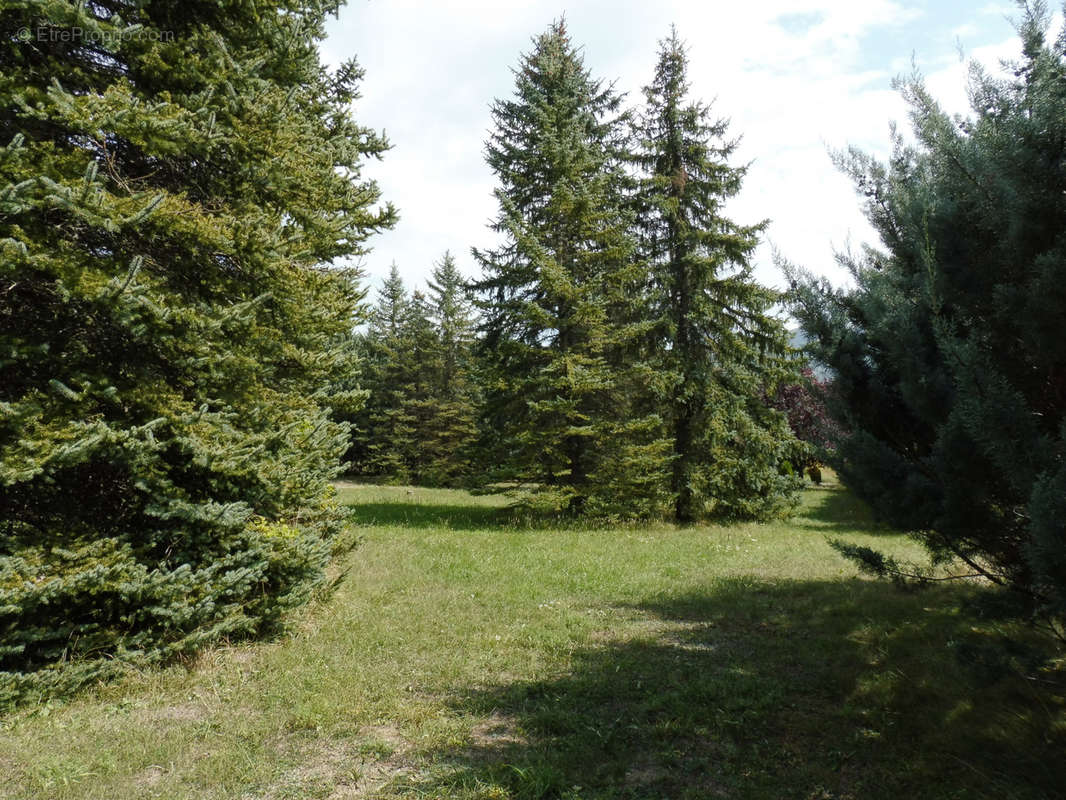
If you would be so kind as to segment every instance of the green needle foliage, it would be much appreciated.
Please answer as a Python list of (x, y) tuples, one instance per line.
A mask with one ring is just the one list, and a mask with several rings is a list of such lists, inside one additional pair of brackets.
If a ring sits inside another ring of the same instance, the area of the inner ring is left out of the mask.
[(676, 520), (689, 524), (708, 512), (725, 517), (768, 517), (792, 508), (801, 475), (792, 468), (803, 461), (803, 447), (790, 432), (785, 416), (767, 406), (765, 399), (794, 374), (787, 358), (787, 334), (782, 322), (770, 313), (778, 296), (753, 280), (750, 259), (766, 223), (741, 227), (724, 216), (724, 203), (739, 192), (746, 169), (728, 164), (738, 142), (726, 139), (727, 122), (711, 118), (708, 106), (688, 100), (687, 54), (675, 31), (662, 42), (655, 77), (645, 90), (646, 106), (636, 128), (638, 146), (633, 157), (641, 172), (637, 203), (638, 235), (652, 277), (648, 312), (656, 323), (652, 332), (659, 365), (673, 453), (670, 487)]
[(427, 482), (438, 486), (452, 486), (466, 481), (473, 472), (474, 447), (477, 437), (477, 420), (480, 398), (474, 355), (475, 311), (466, 282), (450, 252), (446, 252), (435, 266), (428, 285), (427, 307), (435, 335), (429, 339), (430, 349), (423, 358), (431, 392), (423, 407), (424, 423), (421, 427), (421, 442)]
[(366, 333), (356, 337), (362, 356), (362, 382), (370, 394), (364, 407), (352, 418), (353, 426), (351, 442), (346, 458), (357, 472), (363, 475), (379, 476), (403, 483), (410, 481), (410, 463), (417, 446), (413, 420), (407, 407), (415, 366), (408, 329), (410, 300), (397, 266), (393, 263), (388, 277), (379, 291), (378, 300), (371, 313), (370, 324)]
[(478, 397), (473, 358), (473, 312), (464, 281), (449, 252), (434, 268), (427, 296), (417, 290), (409, 297), (395, 263), (383, 286), (368, 331), (358, 337), (364, 364), (363, 383), (371, 395), (364, 409), (352, 419), (354, 429), (348, 457), (357, 473), (397, 482), (433, 486), (447, 486), (462, 483), (471, 473), (472, 446), (475, 441)]
[[(898, 135), (890, 162), (884, 165), (857, 151), (840, 156), (840, 166), (854, 179), (884, 246), (844, 260), (856, 281), (853, 289), (837, 289), (795, 270), (796, 310), (820, 358), (836, 372), (837, 416), (849, 432), (837, 450), (840, 469), (847, 482), (891, 522), (914, 532), (937, 560), (962, 559), (971, 571), (1018, 590), (1035, 605), (1061, 618), (1066, 614), (1066, 339), (1062, 336), (1066, 291), (1066, 37), (1046, 43), (1049, 15), (1043, 3), (1027, 5), (1020, 30), (1024, 55), (1005, 79), (971, 68), (971, 116), (953, 119), (942, 111), (916, 76), (900, 85), (910, 105), (915, 142), (909, 145)], [(910, 568), (850, 549), (875, 572), (902, 573)]]
[(45, 2), (4, 2), (0, 16), (2, 30), (30, 29), (29, 41), (8, 37), (0, 47), (0, 701), (60, 689), (116, 672), (126, 664), (155, 662), (191, 652), (208, 641), (268, 631), (320, 581), (338, 519), (330, 485), (347, 438), (326, 407), (361, 403), (360, 391), (328, 395), (320, 388), (352, 370), (350, 349), (340, 348), (362, 297), (351, 274), (325, 268), (334, 259), (360, 254), (368, 236), (394, 219), (374, 184), (359, 180), (361, 162), (386, 150), (386, 141), (353, 121), (348, 112), (362, 74), (353, 61), (330, 73), (321, 65), (316, 47), (335, 2)]
[(560, 20), (538, 37), (515, 71), (515, 96), (493, 104), (494, 129), (487, 145), (487, 159), (498, 180), (499, 215), (493, 227), (504, 239), (500, 248), (474, 252), (486, 276), (475, 285), (483, 314), (481, 351), (485, 373), (484, 446), (495, 479), (533, 488), (546, 506), (577, 512), (646, 513), (660, 505), (664, 447), (657, 439), (658, 419), (633, 407), (631, 390), (639, 385), (640, 363), (632, 357), (643, 333), (639, 309), (645, 270), (638, 264), (624, 197), (626, 178), (621, 159), (626, 120), (619, 116), (620, 95), (591, 77)]

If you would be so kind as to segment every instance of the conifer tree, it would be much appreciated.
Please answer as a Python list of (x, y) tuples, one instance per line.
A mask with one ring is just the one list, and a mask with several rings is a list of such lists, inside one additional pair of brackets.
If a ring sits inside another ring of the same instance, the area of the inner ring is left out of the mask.
[(706, 105), (688, 100), (687, 55), (675, 31), (662, 42), (654, 80), (645, 90), (646, 107), (637, 127), (636, 162), (642, 172), (637, 200), (640, 245), (651, 271), (652, 338), (665, 374), (663, 391), (674, 458), (670, 485), (677, 521), (694, 522), (710, 507), (715, 513), (730, 516), (766, 516), (788, 508), (797, 482), (788, 465), (799, 449), (782, 414), (767, 407), (762, 398), (790, 373), (784, 357), (788, 339), (783, 324), (770, 313), (776, 295), (753, 280), (750, 259), (766, 223), (742, 227), (725, 217), (724, 203), (739, 192), (746, 169), (728, 164), (737, 143), (726, 139), (727, 122), (712, 119)]
[(473, 323), (471, 303), (464, 282), (450, 253), (433, 269), (429, 297), (416, 290), (409, 298), (395, 263), (381, 291), (368, 331), (359, 337), (365, 366), (362, 382), (371, 395), (364, 410), (353, 419), (354, 427), (349, 458), (359, 473), (391, 480), (434, 486), (457, 485), (470, 473), (471, 446), (476, 435), (477, 393), (473, 369)]
[[(487, 462), (500, 466), (494, 477), (536, 487), (551, 503), (581, 513), (591, 499), (608, 504), (640, 485), (656, 485), (633, 471), (659, 468), (660, 464), (640, 458), (623, 458), (622, 439), (641, 421), (629, 418), (624, 389), (625, 370), (618, 357), (640, 334), (631, 306), (640, 277), (622, 196), (625, 180), (619, 149), (625, 130), (619, 115), (620, 96), (591, 77), (560, 20), (535, 40), (532, 52), (520, 59), (513, 99), (495, 102), (492, 112), (496, 127), (487, 144), (487, 159), (498, 180), (499, 215), (493, 227), (505, 240), (500, 248), (474, 252), (486, 275), (476, 286), (483, 314), (481, 350), (486, 371), (483, 428)], [(647, 499), (633, 494), (623, 504), (634, 509)]]
[(408, 312), (409, 300), (406, 288), (396, 263), (392, 261), (388, 275), (379, 291), (378, 303), (371, 316), (370, 332), (379, 340), (397, 340), (401, 338)]
[[(856, 283), (842, 290), (793, 268), (796, 312), (818, 358), (833, 370), (835, 414), (847, 433), (837, 447), (837, 466), (845, 480), (888, 521), (913, 532), (938, 561), (960, 559), (968, 571), (1009, 587), (1060, 619), (1066, 617), (1066, 345), (1062, 332), (1066, 287), (1066, 36), (1047, 44), (1049, 16), (1043, 3), (1030, 4), (1019, 27), (1024, 57), (1001, 79), (974, 66), (969, 89), (972, 112), (967, 118), (946, 115), (917, 77), (899, 84), (910, 105), (915, 143), (909, 146), (897, 135), (888, 165), (854, 150), (837, 159), (864, 198), (866, 214), (881, 237), (881, 248), (843, 259)], [(884, 574), (922, 573), (865, 548), (842, 547), (874, 571)]]
[(396, 352), (393, 370), (401, 397), (399, 411), (410, 423), (410, 432), (408, 440), (398, 442), (397, 450), (402, 450), (406, 458), (406, 470), (411, 482), (421, 485), (436, 485), (441, 478), (432, 471), (440, 455), (435, 448), (435, 437), (441, 393), (440, 377), (443, 372), (443, 362), (439, 336), (431, 317), (432, 311), (424, 292), (415, 290), (407, 305), (401, 332), (400, 346)]
[(472, 469), (473, 447), (476, 441), (479, 398), (474, 359), (475, 312), (466, 283), (450, 252), (446, 252), (439, 263), (435, 265), (429, 283), (429, 312), (436, 330), (435, 353), (425, 361), (433, 366), (433, 409), (422, 432), (423, 450), (427, 457), (424, 470), (427, 482), (437, 485), (453, 485), (469, 476)]
[(386, 150), (386, 142), (349, 116), (361, 73), (354, 61), (328, 72), (316, 51), (332, 1), (187, 4), (174, 1), (100, 3), (4, 3), (0, 15), (4, 31), (29, 30), (30, 37), (7, 36), (0, 49), (0, 702), (28, 692), (48, 691), (194, 650), (206, 642), (268, 630), (321, 579), (339, 517), (329, 482), (344, 446), (345, 428), (331, 421), (326, 403), (358, 403), (361, 395), (324, 392), (338, 374), (351, 371), (350, 351), (337, 346), (351, 326), (361, 294), (349, 275), (326, 267), (332, 260), (362, 253), (367, 236), (393, 221), (374, 184), (360, 179), (361, 162)]
[(411, 319), (411, 302), (396, 264), (392, 262), (389, 275), (379, 291), (378, 301), (371, 313), (368, 330), (362, 337), (363, 385), (370, 394), (362, 412), (354, 417), (351, 444), (346, 457), (360, 474), (383, 477), (399, 482), (409, 481), (411, 461), (417, 446), (415, 426), (408, 404), (413, 389), (415, 362), (409, 331)]
[(443, 354), (444, 383), (448, 384), (455, 380), (468, 380), (463, 374), (470, 372), (475, 329), (475, 311), (466, 282), (459, 270), (451, 253), (446, 251), (439, 262), (434, 267), (428, 284), (429, 296), (433, 317), (439, 333)]

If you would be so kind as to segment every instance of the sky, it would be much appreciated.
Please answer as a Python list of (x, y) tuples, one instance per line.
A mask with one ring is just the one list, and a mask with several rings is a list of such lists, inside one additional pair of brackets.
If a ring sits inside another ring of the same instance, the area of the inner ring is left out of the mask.
[(513, 66), (551, 22), (562, 15), (593, 76), (615, 83), (631, 105), (638, 105), (654, 70), (659, 42), (674, 23), (689, 48), (691, 96), (712, 103), (713, 114), (730, 119), (730, 134), (742, 138), (733, 163), (750, 165), (741, 193), (727, 205), (727, 214), (740, 224), (771, 220), (754, 260), (756, 277), (777, 288), (784, 282), (772, 259), (774, 248), (789, 260), (840, 284), (848, 280), (834, 253), (877, 242), (848, 179), (834, 168), (829, 153), (852, 145), (881, 158), (888, 154), (890, 122), (907, 127), (907, 108), (890, 84), (917, 66), (934, 96), (951, 113), (965, 113), (967, 63), (974, 59), (993, 69), (1021, 53), (1012, 21), (1020, 14), (1011, 0), (751, 0), (739, 3), (720, 0), (527, 0), (351, 0), (329, 26), (322, 56), (332, 66), (354, 56), (367, 73), (353, 112), (359, 123), (385, 132), (393, 147), (381, 160), (368, 163), (364, 172), (399, 209), (397, 227), (370, 240), (372, 251), (361, 260), (372, 287), (378, 286), (394, 260), (409, 288), (421, 286), (445, 250), (450, 250), (467, 276), (479, 274), (469, 249), (493, 246), (495, 239), (487, 224), (497, 213), (494, 178), (484, 161), (484, 142), (491, 126), (490, 103), (513, 94)]

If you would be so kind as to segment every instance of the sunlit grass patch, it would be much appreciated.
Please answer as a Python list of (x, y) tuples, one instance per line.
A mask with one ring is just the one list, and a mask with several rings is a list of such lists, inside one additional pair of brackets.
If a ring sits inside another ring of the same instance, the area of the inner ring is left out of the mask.
[(921, 554), (914, 544), (880, 526), (839, 486), (808, 490), (799, 516), (787, 522), (683, 528), (665, 525), (619, 528), (513, 524), (501, 498), (444, 490), (363, 486), (340, 490), (362, 544), (345, 557), (348, 575), (332, 595), (295, 617), (289, 635), (270, 643), (216, 648), (188, 666), (141, 673), (68, 702), (25, 709), (4, 719), (0, 737), (0, 798), (217, 798), (346, 797), (564, 798), (736, 797), (741, 798), (1053, 797), (1066, 782), (1063, 673), (1039, 667), (1047, 643), (1030, 630), (971, 611), (969, 601), (990, 590), (957, 584), (914, 593), (862, 578), (825, 543), (830, 534), (911, 557)]

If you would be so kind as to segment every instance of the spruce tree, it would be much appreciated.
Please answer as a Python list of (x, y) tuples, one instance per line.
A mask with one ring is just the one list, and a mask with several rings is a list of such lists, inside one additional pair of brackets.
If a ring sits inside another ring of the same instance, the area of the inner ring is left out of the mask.
[(433, 367), (432, 382), (432, 413), (428, 414), (421, 438), (426, 459), (425, 473), (427, 482), (437, 485), (454, 485), (468, 477), (472, 470), (473, 447), (476, 441), (479, 399), (474, 352), (475, 313), (467, 285), (450, 252), (445, 252), (440, 262), (435, 265), (428, 286), (429, 312), (436, 330), (435, 351), (425, 362)]
[(787, 335), (782, 323), (770, 313), (777, 295), (753, 280), (750, 259), (766, 223), (742, 227), (725, 216), (724, 203), (739, 192), (747, 168), (729, 165), (737, 143), (726, 138), (727, 122), (713, 119), (707, 106), (688, 100), (687, 54), (674, 29), (661, 46), (654, 80), (645, 88), (646, 106), (638, 124), (635, 160), (640, 169), (640, 186), (636, 197), (640, 244), (652, 277), (650, 295), (653, 346), (664, 374), (663, 390), (673, 454), (671, 484), (676, 520), (689, 523), (710, 511), (725, 516), (766, 516), (789, 508), (798, 480), (789, 466), (801, 450), (782, 415), (762, 401), (790, 371), (786, 361)]
[(459, 270), (451, 253), (446, 251), (439, 262), (435, 264), (428, 285), (431, 309), (439, 334), (443, 356), (443, 380), (446, 385), (456, 381), (465, 381), (470, 370), (476, 318), (472, 300), (465, 280)]
[[(620, 96), (590, 76), (560, 20), (535, 40), (532, 52), (523, 56), (515, 73), (515, 96), (492, 105), (495, 127), (486, 146), (487, 159), (498, 180), (499, 214), (492, 228), (505, 238), (500, 248), (474, 252), (485, 273), (476, 286), (483, 314), (481, 347), (486, 375), (483, 426), (486, 461), (498, 466), (493, 477), (536, 489), (547, 502), (576, 513), (586, 510), (590, 499), (609, 503), (643, 482), (633, 471), (650, 467), (643, 459), (618, 459), (629, 424), (623, 388), (624, 371), (616, 358), (638, 334), (630, 307), (640, 275), (622, 195), (625, 179), (618, 148), (625, 129), (619, 117)], [(635, 494), (622, 502), (634, 509), (645, 499)]]
[(368, 329), (360, 338), (363, 369), (362, 382), (370, 396), (361, 412), (354, 417), (351, 444), (346, 457), (358, 474), (381, 477), (396, 482), (409, 482), (411, 461), (418, 446), (415, 436), (415, 422), (408, 407), (408, 400), (413, 388), (414, 356), (409, 335), (411, 302), (396, 264), (392, 262), (389, 275), (379, 291), (378, 301), (371, 313)]
[(406, 455), (406, 468), (411, 482), (421, 485), (437, 485), (442, 477), (433, 471), (441, 455), (436, 448), (436, 431), (441, 393), (440, 377), (443, 372), (443, 362), (439, 336), (433, 322), (430, 304), (422, 291), (416, 289), (408, 302), (401, 332), (400, 345), (395, 354), (393, 373), (396, 377), (401, 396), (399, 411), (410, 423), (410, 435), (405, 447), (402, 441), (397, 443)]
[(332, 260), (360, 254), (369, 235), (393, 221), (374, 184), (360, 179), (362, 161), (385, 151), (387, 142), (349, 116), (361, 73), (353, 61), (331, 73), (321, 64), (317, 49), (332, 2), (190, 4), (174, 0), (104, 3), (4, 3), (0, 18), (4, 31), (29, 30), (30, 37), (7, 36), (0, 54), (0, 703), (26, 692), (47, 691), (192, 651), (206, 642), (268, 630), (320, 580), (340, 518), (329, 482), (344, 446), (345, 429), (330, 420), (327, 403), (360, 402), (357, 390), (346, 398), (323, 389), (350, 368), (350, 351), (338, 346), (352, 325), (361, 294), (349, 275), (327, 267)]
[[(793, 268), (797, 314), (818, 358), (833, 370), (835, 413), (847, 433), (837, 447), (837, 466), (845, 480), (887, 520), (914, 533), (938, 561), (962, 560), (965, 570), (1011, 588), (1060, 619), (1066, 614), (1066, 343), (1062, 333), (1066, 291), (1066, 37), (1046, 43), (1049, 16), (1043, 3), (1032, 3), (1019, 27), (1024, 57), (1002, 78), (973, 67), (969, 89), (972, 111), (968, 117), (951, 117), (936, 104), (918, 76), (899, 84), (911, 108), (914, 144), (897, 135), (888, 165), (854, 150), (838, 158), (864, 198), (866, 214), (881, 237), (881, 247), (843, 258), (855, 281), (854, 288), (838, 288)], [(875, 572), (897, 574), (915, 571), (864, 548), (842, 547)]]
[(362, 382), (371, 395), (364, 409), (355, 418), (349, 457), (358, 473), (391, 481), (436, 486), (459, 484), (470, 472), (471, 445), (476, 434), (476, 387), (473, 374), (471, 305), (462, 278), (451, 256), (446, 253), (441, 263), (434, 268), (429, 297), (417, 290), (409, 297), (395, 263), (382, 289), (367, 332), (359, 337), (364, 367)]

